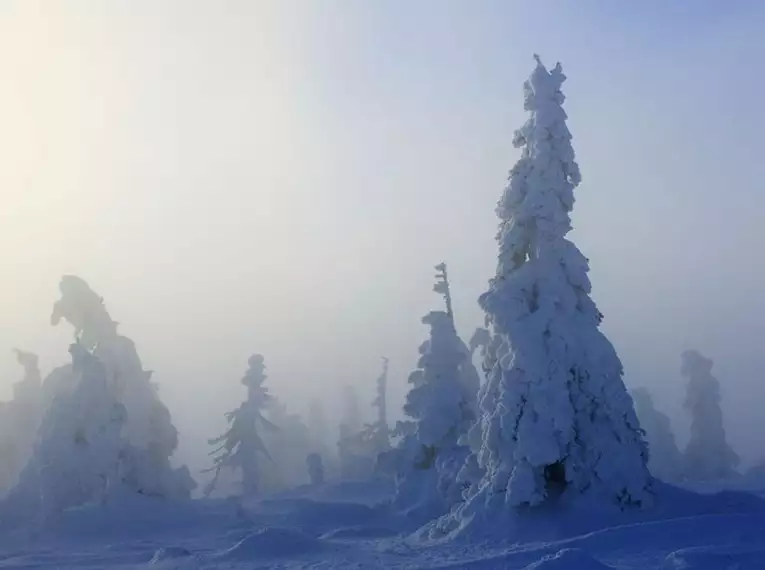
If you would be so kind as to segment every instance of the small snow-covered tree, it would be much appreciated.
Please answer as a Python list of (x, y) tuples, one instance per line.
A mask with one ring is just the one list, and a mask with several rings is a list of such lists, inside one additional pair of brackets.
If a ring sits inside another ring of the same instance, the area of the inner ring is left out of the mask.
[(429, 514), (447, 509), (461, 498), (463, 485), (456, 478), (470, 451), (462, 440), (476, 419), (476, 395), (480, 381), (475, 368), (470, 361), (471, 352), (457, 334), (454, 322), (446, 264), (437, 265), (436, 283), (434, 290), (444, 296), (446, 311), (432, 311), (421, 320), (430, 328), (429, 338), (419, 348), (420, 356), (417, 369), (409, 375), (410, 390), (407, 395), (404, 411), (409, 420), (398, 424), (397, 433), (401, 438), (399, 445), (384, 457), (384, 461), (396, 474), (397, 489), (395, 503), (400, 508), (423, 510)]
[(651, 477), (646, 466), (648, 455), (631, 400), (622, 380), (622, 366), (613, 346), (598, 329), (602, 316), (591, 299), (587, 260), (565, 236), (571, 229), (570, 214), (580, 176), (567, 126), (561, 86), (565, 78), (560, 63), (549, 72), (536, 55), (537, 66), (524, 87), (527, 123), (515, 133), (514, 144), (522, 149), (521, 157), (510, 173), (509, 182), (497, 207), (499, 255), (497, 272), (479, 301), (494, 336), (486, 351), (488, 379), (481, 396), (482, 441), (477, 460), (484, 473), (479, 490), (471, 499), (466, 515), (486, 504), (537, 505), (562, 492), (594, 494), (621, 504), (643, 504), (650, 500)]
[(0, 414), (0, 494), (8, 490), (15, 484), (19, 474), (30, 457), (37, 433), (42, 419), (43, 403), (42, 384), (37, 355), (19, 350), (15, 350), (18, 362), (24, 369), (23, 379), (13, 385), (13, 399), (2, 406)]
[(209, 444), (219, 446), (210, 453), (214, 458), (214, 466), (206, 472), (214, 472), (213, 478), (205, 488), (205, 494), (209, 496), (215, 489), (221, 470), (225, 468), (241, 470), (242, 489), (245, 496), (255, 496), (260, 490), (261, 469), (260, 465), (263, 457), (272, 459), (259, 433), (259, 425), (276, 431), (276, 426), (263, 416), (263, 412), (272, 398), (263, 384), (266, 379), (264, 360), (263, 355), (255, 354), (248, 359), (249, 368), (240, 382), (247, 388), (247, 399), (235, 410), (226, 414), (226, 418), (230, 426), (226, 432), (217, 438), (209, 440)]
[[(63, 318), (74, 327), (77, 342), (92, 352), (104, 365), (108, 382), (113, 385), (119, 400), (127, 409), (127, 422), (123, 428), (123, 435), (131, 445), (129, 456), (125, 458), (129, 475), (144, 494), (169, 498), (188, 498), (195, 484), (186, 468), (173, 469), (169, 461), (178, 444), (178, 433), (172, 422), (169, 411), (159, 398), (157, 385), (151, 381), (151, 372), (144, 370), (133, 341), (117, 333), (117, 324), (106, 310), (102, 298), (94, 292), (84, 280), (76, 276), (69, 275), (62, 277), (59, 287), (62, 297), (54, 305), (51, 321), (56, 326)], [(64, 368), (57, 389), (63, 392), (72, 387)]]
[(708, 480), (725, 478), (735, 473), (735, 469), (740, 459), (727, 442), (723, 421), (720, 386), (718, 380), (710, 373), (714, 362), (693, 349), (682, 353), (681, 373), (688, 379), (685, 407), (691, 416), (691, 436), (685, 451), (685, 473), (688, 478), (694, 480)]
[(649, 448), (649, 470), (656, 477), (667, 482), (678, 482), (682, 480), (683, 458), (677, 446), (669, 417), (655, 407), (653, 399), (649, 390), (645, 388), (636, 388), (632, 393), (638, 419), (641, 427), (645, 433)]
[(70, 348), (73, 369), (79, 380), (73, 392), (59, 395), (47, 411), (39, 432), (34, 451), (13, 493), (27, 502), (39, 500), (43, 517), (48, 517), (67, 508), (93, 502), (102, 502), (112, 493), (125, 486), (122, 461), (127, 445), (120, 435), (127, 418), (125, 407), (119, 402), (113, 386), (108, 380), (105, 365), (83, 345), (75, 342)]

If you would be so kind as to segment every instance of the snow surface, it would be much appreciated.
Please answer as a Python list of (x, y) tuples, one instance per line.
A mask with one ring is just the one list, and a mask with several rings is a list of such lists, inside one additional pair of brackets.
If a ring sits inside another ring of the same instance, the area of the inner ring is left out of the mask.
[(545, 507), (517, 514), (493, 531), (434, 542), (421, 539), (408, 522), (383, 506), (370, 506), (393, 489), (382, 480), (350, 485), (307, 486), (282, 495), (242, 505), (236, 500), (203, 499), (180, 502), (131, 495), (103, 506), (77, 507), (40, 526), (4, 528), (0, 509), (0, 568), (199, 569), (289, 569), (382, 568), (574, 570), (675, 570), (765, 569), (765, 501), (754, 495), (736, 492), (702, 495), (659, 484), (656, 505), (651, 511), (595, 512), (581, 506)]

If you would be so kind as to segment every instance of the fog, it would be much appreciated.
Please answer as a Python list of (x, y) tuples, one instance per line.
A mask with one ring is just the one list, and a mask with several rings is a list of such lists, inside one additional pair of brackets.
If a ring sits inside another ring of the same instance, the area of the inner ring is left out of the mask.
[(132, 0), (50, 2), (7, 1), (0, 4), (0, 328), (0, 397), (21, 374), (11, 348), (39, 352), (43, 373), (68, 360), (71, 327), (48, 323), (61, 274), (78, 274), (98, 292), (153, 374), (182, 438), (177, 458), (197, 470), (205, 465), (208, 439), (224, 426), (223, 413), (244, 397), (239, 381), (253, 352), (265, 354), (269, 388), (295, 412), (305, 413), (313, 396), (332, 406), (347, 383), (357, 385), (364, 403), (372, 401), (381, 355), (390, 357), (390, 412), (397, 415), (425, 330), (419, 318), (441, 302), (431, 291), (433, 264), (448, 262), (457, 322), (465, 340), (484, 319), (476, 302), (496, 263), (494, 207), (516, 155), (511, 134), (524, 120), (522, 82), (533, 68), (532, 52), (565, 65), (568, 121), (584, 180), (577, 192), (572, 238), (590, 259), (594, 298), (605, 317), (603, 328), (622, 356), (628, 386), (648, 386), (657, 396), (657, 405), (670, 415), (682, 445), (687, 435), (679, 354), (692, 346), (715, 360), (730, 442), (748, 463), (765, 456), (756, 434), (762, 429), (761, 345), (765, 339), (761, 161), (765, 118), (761, 110), (764, 6), (752, 2), (710, 3), (517, 2), (282, 0), (208, 2)]

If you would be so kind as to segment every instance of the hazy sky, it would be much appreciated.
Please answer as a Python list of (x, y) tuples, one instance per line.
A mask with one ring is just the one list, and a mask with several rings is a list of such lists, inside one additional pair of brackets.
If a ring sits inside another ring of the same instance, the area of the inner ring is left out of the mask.
[(418, 319), (441, 302), (431, 291), (433, 265), (445, 259), (452, 275), (458, 323), (466, 338), (483, 319), (475, 301), (495, 268), (495, 205), (517, 153), (509, 141), (523, 121), (522, 82), (533, 68), (532, 52), (564, 64), (569, 122), (584, 180), (577, 192), (573, 238), (591, 261), (595, 300), (606, 317), (604, 328), (625, 362), (627, 383), (654, 388), (684, 440), (679, 351), (693, 346), (711, 357), (723, 386), (728, 429), (735, 446), (747, 457), (765, 456), (758, 440), (765, 400), (760, 352), (765, 341), (764, 211), (761, 166), (765, 152), (762, 109), (765, 5), (758, 1), (650, 1), (368, 0), (174, 1), (160, 0), (0, 1), (0, 396), (20, 374), (10, 348), (39, 351), (44, 372), (66, 360), (71, 327), (48, 325), (60, 275), (75, 272), (100, 293), (156, 378), (183, 436), (182, 459), (223, 424), (220, 414), (244, 395), (239, 381), (252, 351), (265, 354), (272, 389), (300, 412), (313, 394), (330, 401), (343, 383), (359, 383), (369, 401), (381, 354), (391, 356), (391, 397), (399, 404), (426, 330)]

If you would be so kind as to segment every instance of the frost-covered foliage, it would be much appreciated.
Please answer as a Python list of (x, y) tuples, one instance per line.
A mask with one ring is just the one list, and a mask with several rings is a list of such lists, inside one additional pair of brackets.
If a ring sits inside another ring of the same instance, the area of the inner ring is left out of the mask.
[[(113, 386), (118, 399), (127, 409), (127, 420), (122, 429), (122, 436), (131, 444), (129, 457), (125, 460), (133, 463), (127, 469), (142, 494), (172, 498), (188, 498), (195, 485), (186, 468), (173, 469), (169, 461), (178, 444), (178, 433), (172, 422), (169, 412), (158, 396), (158, 386), (150, 380), (152, 372), (144, 370), (133, 341), (117, 333), (117, 323), (112, 320), (103, 303), (103, 299), (92, 290), (85, 281), (78, 277), (69, 275), (62, 278), (59, 287), (62, 297), (54, 305), (51, 321), (54, 326), (64, 319), (75, 328), (75, 337), (80, 345), (91, 351), (104, 365), (108, 383)], [(62, 370), (60, 392), (72, 388)]]
[(725, 478), (735, 473), (735, 468), (739, 462), (739, 457), (727, 443), (722, 414), (720, 386), (718, 381), (711, 373), (713, 361), (704, 357), (694, 349), (682, 353), (681, 374), (688, 379), (685, 406), (691, 416), (691, 432), (690, 439), (685, 451), (685, 473), (688, 478), (694, 480), (707, 480)]
[(399, 506), (426, 505), (431, 509), (447, 507), (460, 497), (460, 492), (453, 489), (457, 472), (468, 453), (466, 448), (458, 444), (459, 437), (466, 433), (475, 419), (471, 402), (476, 396), (466, 394), (460, 371), (466, 357), (450, 316), (445, 311), (432, 311), (422, 319), (430, 328), (430, 338), (421, 345), (418, 369), (410, 374), (409, 381), (412, 386), (407, 396), (404, 411), (412, 423), (408, 433), (404, 433), (398, 450), (397, 473), (397, 502)]
[(434, 290), (444, 296), (447, 311), (432, 311), (421, 320), (429, 326), (430, 336), (419, 348), (420, 355), (416, 370), (409, 375), (410, 388), (403, 410), (409, 419), (398, 424), (396, 432), (401, 438), (397, 447), (382, 458), (381, 462), (396, 474), (396, 507), (409, 510), (414, 509), (432, 514), (441, 514), (462, 498), (463, 484), (456, 478), (471, 450), (461, 441), (476, 420), (476, 395), (481, 381), (471, 361), (472, 353), (457, 334), (454, 323), (449, 286), (445, 264), (440, 264), (437, 268), (437, 282)]
[(24, 374), (22, 380), (13, 384), (13, 399), (0, 407), (0, 495), (14, 486), (19, 474), (30, 457), (42, 417), (43, 403), (42, 384), (37, 355), (32, 353), (16, 350), (17, 360), (24, 370)]
[(648, 389), (644, 388), (637, 388), (632, 393), (640, 425), (644, 432), (649, 446), (649, 470), (655, 477), (668, 482), (680, 482), (683, 477), (683, 457), (676, 443), (674, 434), (672, 430), (670, 418), (655, 407), (653, 399)]
[(34, 451), (13, 494), (28, 504), (39, 501), (42, 517), (48, 517), (67, 508), (93, 502), (102, 502), (111, 494), (124, 487), (124, 457), (128, 445), (120, 435), (127, 419), (125, 407), (119, 402), (113, 383), (109, 382), (105, 365), (82, 344), (76, 343), (70, 347), (73, 369), (79, 380), (73, 392), (59, 395), (50, 406), (41, 425)]
[(643, 504), (650, 500), (651, 477), (646, 466), (648, 455), (631, 400), (622, 381), (622, 365), (613, 347), (598, 329), (602, 316), (589, 296), (588, 261), (566, 236), (571, 228), (570, 214), (574, 203), (573, 189), (581, 182), (564, 111), (561, 87), (565, 77), (559, 64), (549, 72), (538, 58), (536, 68), (524, 86), (527, 123), (515, 133), (514, 144), (522, 150), (521, 158), (510, 172), (509, 182), (496, 210), (500, 219), (498, 268), (487, 292), (479, 299), (494, 337), (486, 351), (488, 380), (481, 394), (482, 440), (476, 463), (485, 470), (478, 493), (471, 498), (470, 510), (479, 509), (490, 499), (512, 506), (537, 505), (565, 490), (574, 493), (592, 493), (621, 504)]
[(214, 466), (207, 471), (214, 471), (214, 477), (205, 488), (205, 494), (209, 495), (214, 491), (222, 469), (232, 469), (241, 471), (242, 489), (244, 496), (254, 496), (260, 491), (261, 465), (263, 458), (272, 460), (259, 432), (261, 426), (276, 431), (277, 427), (262, 414), (272, 398), (263, 384), (266, 379), (264, 360), (263, 355), (255, 354), (248, 359), (248, 369), (240, 382), (247, 388), (247, 399), (236, 409), (226, 414), (226, 418), (230, 425), (229, 429), (219, 437), (209, 440), (209, 444), (219, 446), (210, 453), (214, 458)]
[(311, 453), (306, 458), (306, 465), (310, 481), (312, 485), (319, 485), (324, 483), (325, 477), (324, 466), (322, 456), (317, 453)]

